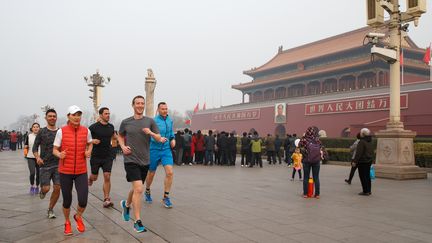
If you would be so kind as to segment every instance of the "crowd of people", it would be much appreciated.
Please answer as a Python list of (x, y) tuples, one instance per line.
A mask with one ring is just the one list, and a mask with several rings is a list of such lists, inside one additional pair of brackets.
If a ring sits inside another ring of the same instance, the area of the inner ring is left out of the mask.
[[(134, 229), (137, 233), (147, 231), (141, 220), (141, 202), (144, 198), (146, 203), (152, 203), (151, 186), (158, 166), (162, 165), (165, 172), (162, 203), (165, 208), (173, 208), (170, 195), (174, 174), (173, 165), (215, 165), (236, 166), (237, 152), (241, 154), (240, 167), (263, 167), (262, 153), (265, 148), (268, 165), (282, 164), (282, 159), (287, 165), (292, 167), (292, 181), (297, 173), (303, 182), (303, 197), (308, 198), (309, 183), (307, 179), (312, 175), (314, 186), (314, 198), (320, 199), (320, 184), (319, 175), (321, 161), (326, 160), (326, 152), (319, 138), (319, 129), (314, 126), (309, 127), (301, 138), (294, 134), (287, 134), (285, 139), (269, 134), (262, 139), (256, 130), (251, 133), (244, 132), (239, 140), (234, 133), (208, 131), (205, 135), (199, 130), (195, 133), (188, 129), (174, 133), (173, 121), (168, 115), (168, 105), (164, 102), (159, 102), (157, 114), (154, 118), (144, 117), (145, 98), (139, 95), (132, 99), (133, 116), (122, 120), (118, 133), (110, 122), (110, 108), (100, 107), (98, 120), (87, 128), (81, 124), (82, 109), (74, 105), (67, 109), (67, 124), (60, 128), (56, 125), (57, 113), (53, 108), (45, 112), (46, 127), (42, 128), (36, 122), (31, 126), (30, 132), (23, 135), (14, 131), (0, 131), (2, 148), (15, 150), (16, 144), (24, 143), (24, 154), (27, 160), (29, 170), (30, 194), (37, 195), (43, 200), (52, 187), (51, 197), (48, 204), (47, 217), (51, 219), (56, 218), (54, 208), (61, 194), (63, 198), (62, 210), (65, 220), (64, 235), (73, 235), (70, 217), (72, 200), (72, 189), (75, 185), (78, 202), (73, 216), (78, 232), (85, 232), (85, 225), (82, 218), (87, 205), (89, 189), (98, 178), (99, 170), (103, 171), (103, 207), (108, 208), (114, 205), (110, 198), (112, 165), (118, 153), (122, 153), (126, 175), (126, 181), (130, 183), (131, 187), (125, 199), (120, 202), (123, 220), (129, 221), (131, 217), (130, 213), (133, 209)], [(354, 171), (358, 168), (363, 191), (359, 195), (371, 196), (371, 180), (369, 173), (372, 162), (373, 151), (370, 131), (364, 127), (358, 135), (358, 139), (352, 147), (352, 166), (350, 177), (345, 181), (350, 185)], [(90, 176), (87, 169), (87, 159), (90, 159)]]
[(0, 152), (9, 150), (15, 151), (18, 149), (23, 149), (23, 144), (26, 139), (28, 135), (28, 132), (27, 132), (23, 134), (19, 131), (11, 130), (13, 131), (4, 130), (0, 130)]

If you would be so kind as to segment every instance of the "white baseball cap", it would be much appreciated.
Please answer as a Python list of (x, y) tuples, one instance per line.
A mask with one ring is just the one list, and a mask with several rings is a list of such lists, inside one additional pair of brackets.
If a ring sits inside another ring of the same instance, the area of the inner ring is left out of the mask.
[(68, 110), (68, 114), (74, 114), (78, 112), (81, 112), (82, 114), (82, 110), (77, 106), (75, 105), (73, 105), (69, 107)]

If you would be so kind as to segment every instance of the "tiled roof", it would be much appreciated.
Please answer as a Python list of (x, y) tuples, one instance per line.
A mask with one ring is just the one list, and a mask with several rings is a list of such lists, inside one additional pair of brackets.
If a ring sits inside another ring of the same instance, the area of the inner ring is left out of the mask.
[[(321, 40), (290, 49), (278, 52), (272, 59), (260, 67), (245, 71), (243, 73), (248, 75), (252, 75), (256, 73), (274, 68), (285, 65), (299, 63), (303, 61), (351, 49), (361, 47), (363, 43), (364, 38), (368, 32), (386, 32), (383, 30), (375, 30), (370, 27), (365, 27)], [(414, 42), (408, 37), (406, 37), (404, 45), (411, 48), (418, 49)]]

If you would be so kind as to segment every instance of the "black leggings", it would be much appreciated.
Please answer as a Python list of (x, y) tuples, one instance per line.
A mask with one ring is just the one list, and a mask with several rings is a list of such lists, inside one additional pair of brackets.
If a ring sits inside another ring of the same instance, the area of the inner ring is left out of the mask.
[[(293, 167), (292, 175), (292, 179), (294, 179), (296, 171), (298, 171), (294, 168)], [(300, 180), (302, 177), (302, 175), (301, 170), (302, 169), (298, 170), (299, 178)]]
[(79, 207), (84, 208), (86, 207), (88, 198), (88, 182), (87, 173), (77, 175), (69, 174), (64, 174), (60, 173), (60, 181), (61, 189), (63, 197), (63, 208), (68, 209), (70, 208), (72, 201), (72, 190), (74, 180), (75, 182), (75, 188), (77, 192), (78, 202)]
[(38, 164), (36, 163), (36, 159), (32, 158), (27, 158), (28, 164), (28, 166), (30, 174), (29, 178), (31, 186), (34, 186), (35, 182), (35, 176), (36, 178), (36, 187), (39, 186), (40, 178), (40, 172), (39, 168), (40, 168)]

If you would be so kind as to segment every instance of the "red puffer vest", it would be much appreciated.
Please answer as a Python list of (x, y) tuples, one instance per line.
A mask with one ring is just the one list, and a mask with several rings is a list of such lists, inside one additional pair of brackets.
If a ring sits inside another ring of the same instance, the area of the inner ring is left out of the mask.
[(67, 150), (65, 159), (59, 161), (59, 172), (65, 174), (76, 174), (74, 175), (82, 174), (87, 172), (87, 165), (85, 155), (85, 151), (87, 143), (88, 130), (85, 126), (80, 126), (76, 128), (70, 125), (65, 125), (67, 126), (62, 127), (62, 139), (60, 151)]

